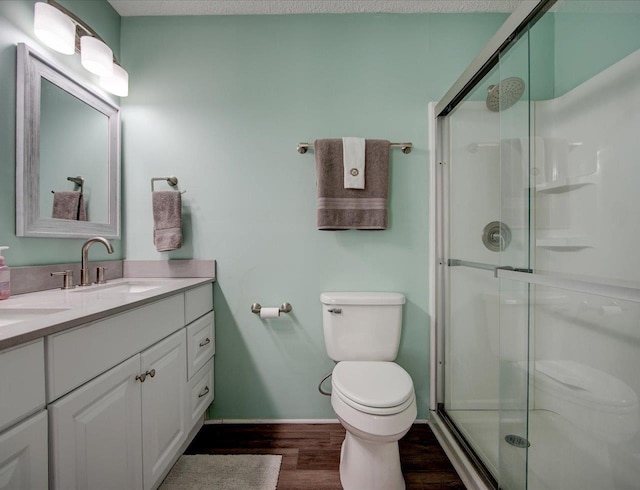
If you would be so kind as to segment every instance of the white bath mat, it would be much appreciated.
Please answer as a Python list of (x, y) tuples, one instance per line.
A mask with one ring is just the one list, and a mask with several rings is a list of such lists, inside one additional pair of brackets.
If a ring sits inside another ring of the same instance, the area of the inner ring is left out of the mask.
[(176, 463), (161, 485), (160, 490), (196, 490), (205, 489), (228, 490), (276, 490), (282, 457), (278, 455), (183, 455)]

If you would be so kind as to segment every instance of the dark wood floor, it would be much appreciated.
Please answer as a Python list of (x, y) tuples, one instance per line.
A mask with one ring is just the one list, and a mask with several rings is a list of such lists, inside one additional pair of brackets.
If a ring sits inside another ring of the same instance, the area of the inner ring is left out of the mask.
[[(187, 450), (185, 454), (278, 454), (283, 456), (277, 490), (341, 490), (339, 475), (340, 448), (346, 431), (338, 424), (239, 424), (211, 424), (204, 426)], [(401, 463), (408, 490), (447, 489), (466, 489), (427, 424), (416, 424), (400, 442)]]

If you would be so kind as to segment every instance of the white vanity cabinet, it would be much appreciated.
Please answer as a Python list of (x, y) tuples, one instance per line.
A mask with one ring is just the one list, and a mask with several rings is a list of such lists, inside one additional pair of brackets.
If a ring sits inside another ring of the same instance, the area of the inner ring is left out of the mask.
[(133, 489), (151, 488), (185, 441), (191, 427), (186, 415), (188, 408), (186, 369), (186, 347), (185, 328), (172, 335), (79, 388), (49, 406), (52, 436), (52, 480), (55, 488), (72, 489), (98, 489), (104, 487)]
[[(156, 489), (202, 424), (204, 412), (213, 399), (213, 338), (212, 287), (209, 283), (126, 312), (47, 337), (47, 375), (49, 406), (50, 489)], [(194, 368), (188, 360), (189, 342), (198, 344), (196, 356), (200, 368), (190, 380), (189, 370)], [(200, 404), (194, 404), (195, 378), (203, 396), (199, 397)], [(187, 324), (188, 318), (195, 318), (195, 328)], [(210, 354), (202, 354), (203, 347), (209, 349)]]
[(47, 415), (45, 408), (44, 356), (42, 339), (0, 352), (0, 490), (14, 490), (46, 489), (48, 480)]

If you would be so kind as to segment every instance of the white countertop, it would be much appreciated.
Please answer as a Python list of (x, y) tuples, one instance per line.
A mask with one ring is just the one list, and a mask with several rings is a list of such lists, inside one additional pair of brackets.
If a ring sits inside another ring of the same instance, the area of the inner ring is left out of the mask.
[(108, 284), (79, 287), (69, 290), (57, 289), (17, 295), (0, 302), (0, 350), (83, 324), (94, 321), (135, 308), (191, 288), (213, 282), (213, 278), (128, 278), (109, 280)]

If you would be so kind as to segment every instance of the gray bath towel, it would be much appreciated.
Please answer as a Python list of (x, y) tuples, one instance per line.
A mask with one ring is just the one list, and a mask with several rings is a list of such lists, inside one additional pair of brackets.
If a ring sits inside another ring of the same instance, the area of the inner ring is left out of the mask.
[(162, 252), (176, 250), (180, 248), (182, 244), (182, 229), (181, 193), (178, 191), (154, 191), (152, 194), (152, 201), (154, 225), (154, 241), (157, 251)]
[(58, 191), (53, 193), (52, 218), (85, 221), (87, 220), (86, 211), (83, 195), (81, 192), (75, 191)]
[(390, 142), (386, 140), (366, 140), (365, 151), (365, 162), (366, 168), (364, 189), (345, 189), (343, 175), (343, 156), (342, 139), (321, 139), (314, 142), (317, 177), (317, 226), (319, 230), (345, 230), (349, 229), (370, 230), (385, 230), (387, 226), (387, 208)]

